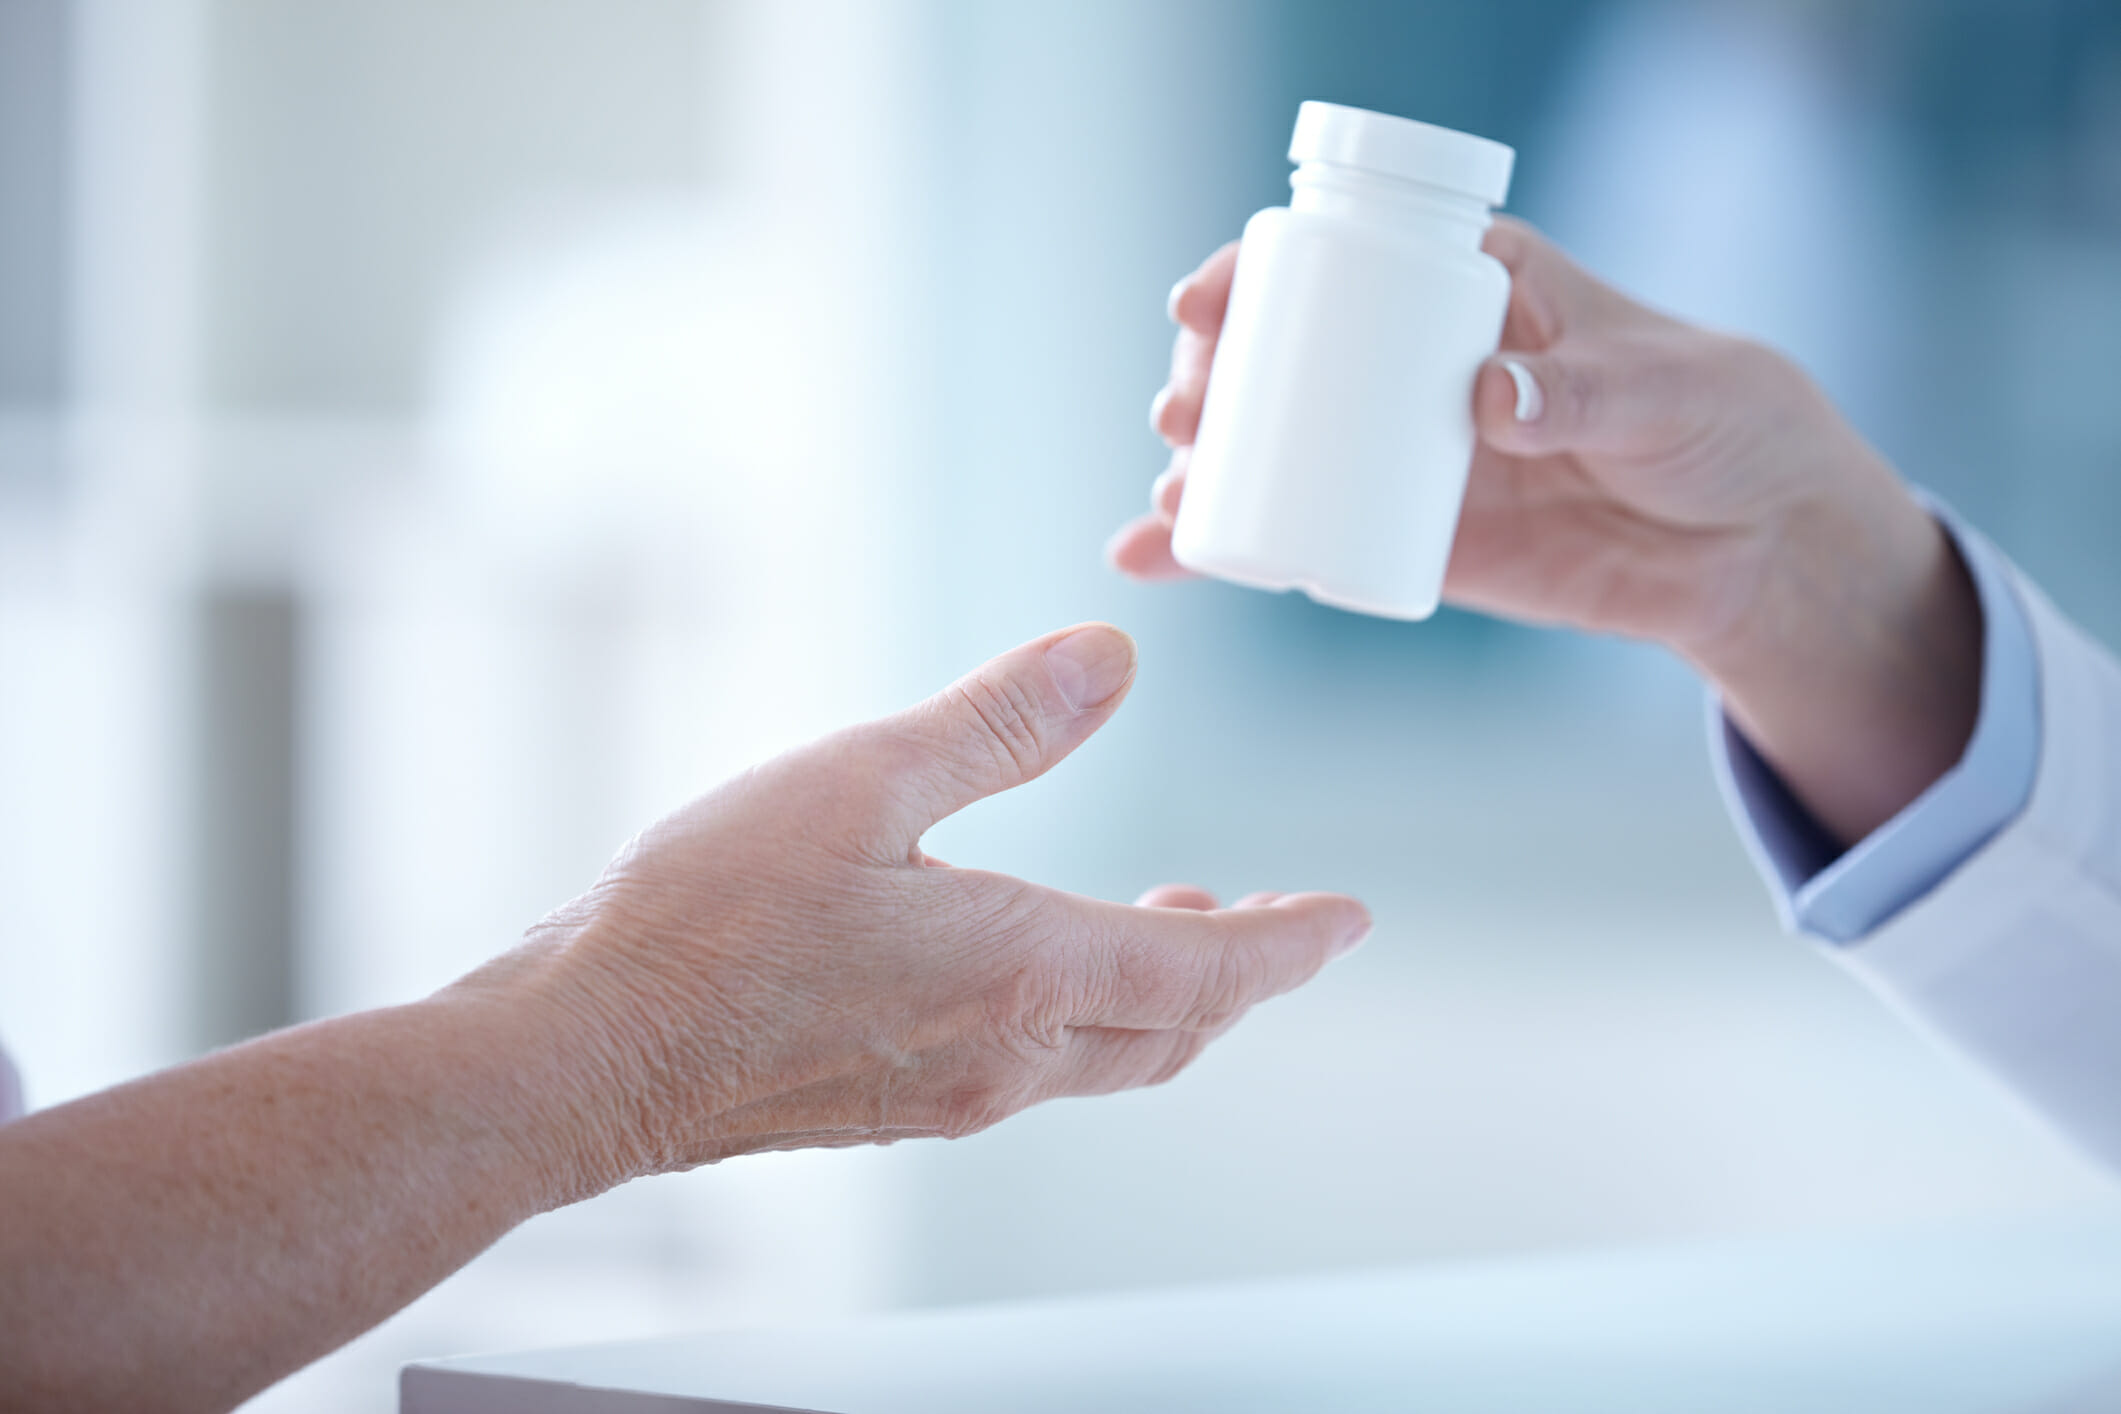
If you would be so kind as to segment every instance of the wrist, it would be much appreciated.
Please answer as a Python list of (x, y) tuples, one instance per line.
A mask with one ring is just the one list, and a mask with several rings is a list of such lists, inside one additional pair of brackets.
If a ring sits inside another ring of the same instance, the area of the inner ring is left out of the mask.
[(1728, 716), (1830, 834), (1848, 846), (1882, 825), (1959, 760), (1978, 717), (1982, 644), (1981, 610), (1970, 577), (1949, 536), (1883, 462), (1864, 448), (1810, 496), (1795, 499), (1772, 516), (1753, 545), (1742, 611), (1719, 636), (1681, 650), (1719, 693)]
[(1697, 598), (1723, 607), (1720, 613), (1691, 637), (1668, 645), (1720, 690), (1750, 697), (1753, 688), (1860, 656), (1859, 640), (1882, 624), (1904, 618), (1920, 603), (1940, 533), (1933, 520), (1882, 461), (1859, 444), (1829, 468), (1815, 468), (1814, 484), (1761, 507), (1750, 530), (1732, 538), (1698, 566)]
[(545, 1209), (575, 1202), (657, 1169), (658, 1126), (650, 1098), (656, 1092), (644, 1021), (584, 974), (578, 956), (572, 927), (548, 919), (521, 946), (428, 999), (443, 1024), (475, 1038), (478, 1053), (493, 1062), (488, 1083), (490, 1120), (518, 1150), (526, 1172), (533, 1174)]

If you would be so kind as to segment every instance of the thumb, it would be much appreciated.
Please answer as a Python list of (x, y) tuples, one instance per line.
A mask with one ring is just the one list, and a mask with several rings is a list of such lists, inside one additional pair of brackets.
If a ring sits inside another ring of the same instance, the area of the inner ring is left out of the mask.
[(1033, 780), (1067, 756), (1112, 715), (1133, 680), (1138, 656), (1132, 638), (1110, 625), (1092, 623), (1042, 637), (999, 656), (914, 708), (875, 724), (874, 731), (894, 743), (892, 793), (909, 848), (929, 826), (983, 798)]
[(1475, 423), (1481, 440), (1499, 452), (1523, 458), (1568, 453), (1621, 453), (1637, 449), (1687, 416), (1691, 379), (1650, 350), (1617, 340), (1563, 342), (1541, 353), (1509, 351), (1488, 360), (1477, 373), (1474, 390)]
[(1610, 417), (1610, 398), (1602, 371), (1594, 364), (1559, 350), (1543, 353), (1511, 352), (1489, 359), (1478, 372), (1474, 390), (1475, 423), (1482, 440), (1499, 451), (1516, 456), (1539, 456), (1578, 450), (1600, 430), (1600, 418)]

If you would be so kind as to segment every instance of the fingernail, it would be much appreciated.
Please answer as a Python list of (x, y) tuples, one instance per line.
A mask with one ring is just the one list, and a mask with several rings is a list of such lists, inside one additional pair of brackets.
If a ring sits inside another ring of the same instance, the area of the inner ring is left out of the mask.
[(1183, 475), (1181, 468), (1172, 465), (1158, 476), (1152, 486), (1150, 500), (1152, 509), (1167, 522), (1175, 518), (1177, 511), (1177, 497), (1175, 493)]
[(1175, 324), (1179, 319), (1179, 304), (1192, 282), (1190, 275), (1175, 283), (1167, 297), (1167, 317)]
[(1108, 625), (1092, 625), (1072, 632), (1046, 649), (1045, 661), (1060, 694), (1071, 710), (1078, 713), (1100, 706), (1121, 690), (1132, 676), (1136, 657), (1135, 643), (1128, 635)]
[(1271, 901), (1256, 905), (1271, 908), (1317, 909), (1322, 902), (1333, 912), (1346, 915), (1331, 950), (1331, 956), (1337, 957), (1353, 950), (1367, 938), (1372, 930), (1372, 919), (1366, 907), (1357, 901), (1340, 895), (1325, 896), (1313, 893), (1274, 894)]
[(1162, 434), (1161, 422), (1165, 411), (1175, 394), (1174, 389), (1167, 384), (1157, 392), (1152, 401), (1149, 416), (1149, 425), (1153, 431)]
[(1543, 412), (1543, 394), (1540, 386), (1527, 366), (1515, 359), (1504, 359), (1501, 364), (1512, 380), (1516, 393), (1514, 413), (1515, 419), (1521, 423), (1536, 421)]

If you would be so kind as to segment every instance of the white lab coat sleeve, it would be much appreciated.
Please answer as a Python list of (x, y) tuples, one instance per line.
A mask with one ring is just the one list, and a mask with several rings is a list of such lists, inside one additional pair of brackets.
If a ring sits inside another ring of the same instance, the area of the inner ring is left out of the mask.
[(1710, 697), (1710, 749), (1726, 800), (1787, 930), (1836, 945), (1858, 943), (1947, 878), (2025, 809), (2036, 782), (2040, 759), (2039, 666), (2031, 629), (2008, 558), (1945, 508), (1932, 502), (1941, 525), (1954, 539), (1975, 586), (1983, 619), (1978, 717), (1961, 757), (1906, 806), (1860, 841), (1845, 847), (1824, 831)]
[(2033, 788), (2023, 809), (1938, 884), (1861, 938), (1827, 951), (1913, 1022), (1979, 1063), (2052, 1124), (2094, 1156), (2121, 1171), (2121, 666), (2013, 567), (2007, 570), (2032, 632), (2039, 687), (2040, 752)]

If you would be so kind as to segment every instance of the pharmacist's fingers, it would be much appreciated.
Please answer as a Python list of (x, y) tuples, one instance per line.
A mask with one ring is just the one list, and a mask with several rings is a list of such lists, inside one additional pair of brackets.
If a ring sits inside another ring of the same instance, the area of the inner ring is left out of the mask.
[(1666, 443), (1703, 423), (1705, 385), (1701, 370), (1647, 340), (1579, 341), (1571, 339), (1543, 353), (1509, 352), (1487, 360), (1476, 377), (1474, 401), (1475, 423), (1483, 443), (1518, 458), (1566, 453), (1625, 454)]
[(1217, 251), (1173, 288), (1168, 302), (1169, 314), (1181, 326), (1174, 344), (1169, 379), (1152, 403), (1150, 421), (1155, 432), (1174, 447), (1189, 444), (1196, 434), (1215, 346), (1225, 314), (1236, 260), (1237, 243), (1232, 242)]
[(1205, 387), (1217, 344), (1217, 335), (1203, 334), (1191, 329), (1181, 328), (1175, 337), (1167, 382), (1171, 387), (1197, 391)]
[(1181, 329), (1175, 341), (1169, 380), (1152, 402), (1151, 425), (1158, 435), (1173, 446), (1190, 445), (1196, 434), (1215, 348), (1214, 339), (1189, 329)]
[(1183, 497), (1190, 454), (1190, 448), (1179, 448), (1174, 454), (1171, 462), (1152, 485), (1150, 496), (1151, 511), (1169, 524), (1174, 523)]
[(1506, 350), (1542, 350), (1571, 330), (1594, 322), (1617, 295), (1583, 270), (1535, 228), (1514, 218), (1498, 215), (1484, 236), (1483, 248), (1509, 270), (1513, 285), (1500, 347)]
[(1194, 271), (1178, 282), (1171, 292), (1168, 302), (1169, 316), (1184, 328), (1212, 338), (1219, 332), (1224, 319), (1239, 249), (1238, 241), (1231, 241), (1212, 254)]
[(1105, 550), (1107, 561), (1116, 569), (1132, 578), (1148, 581), (1179, 580), (1193, 577), (1191, 572), (1178, 564), (1172, 553), (1170, 523), (1153, 513), (1139, 517), (1125, 526), (1108, 541)]

